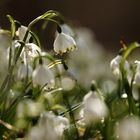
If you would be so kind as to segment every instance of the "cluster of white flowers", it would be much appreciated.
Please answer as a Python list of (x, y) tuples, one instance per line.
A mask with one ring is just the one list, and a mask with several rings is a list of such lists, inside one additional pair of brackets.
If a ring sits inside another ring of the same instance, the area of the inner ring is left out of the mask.
[[(28, 34), (25, 45), (22, 50), (22, 51), (20, 55), (23, 62), (24, 63), (20, 65), (18, 71), (18, 77), (19, 79), (23, 79), (27, 77), (32, 77), (33, 85), (36, 86), (40, 86), (42, 87), (46, 85), (49, 87), (54, 87), (55, 83), (55, 78), (53, 73), (46, 64), (40, 64), (33, 70), (31, 62), (37, 57), (43, 56), (45, 54), (41, 50), (36, 44), (28, 42), (31, 36), (31, 34)], [(56, 40), (55, 38), (54, 45), (54, 51), (58, 54), (63, 55), (61, 54), (65, 53), (69, 51), (73, 51), (76, 47), (76, 44), (73, 38), (65, 33), (61, 32), (62, 33), (57, 33)], [(18, 35), (19, 40), (23, 40), (24, 37), (27, 31), (27, 27), (23, 26), (19, 27), (17, 32), (16, 33), (17, 37)], [(13, 47), (11, 48), (15, 48), (15, 49), (21, 46), (21, 45), (16, 39), (13, 43)], [(63, 25), (66, 26), (68, 29), (68, 26), (67, 25)], [(64, 83), (64, 80), (61, 82)], [(44, 59), (42, 58), (41, 58), (42, 60)], [(9, 53), (9, 50), (8, 51)]]
[[(130, 140), (140, 140), (140, 135), (139, 131), (140, 127), (140, 120), (138, 116), (140, 113), (140, 104), (139, 100), (140, 92), (140, 61), (137, 61), (129, 63), (126, 59), (133, 49), (137, 48), (139, 44), (135, 43), (125, 48), (110, 62), (110, 67), (113, 74), (117, 77), (118, 85), (114, 79), (108, 80), (103, 79), (107, 76), (111, 78), (108, 68), (109, 63), (107, 59), (110, 57), (109, 53), (104, 51), (99, 43), (97, 42), (90, 29), (84, 28), (75, 28), (75, 33), (67, 24), (60, 25), (55, 19), (57, 16), (57, 12), (48, 11), (31, 22), (27, 27), (22, 25), (17, 27), (14, 19), (10, 18), (11, 25), (11, 32), (0, 29), (0, 55), (1, 63), (0, 76), (1, 76), (0, 85), (4, 75), (5, 79), (0, 88), (0, 124), (7, 128), (6, 130), (0, 128), (4, 139), (10, 139), (11, 137), (17, 139), (20, 137), (20, 132), (23, 132), (23, 139), (32, 140), (57, 140), (72, 139), (77, 140), (84, 139), (107, 139)], [(56, 24), (57, 28), (53, 45), (53, 51), (47, 52), (41, 48), (41, 44), (40, 40), (32, 30), (32, 25), (40, 20), (47, 19), (47, 18)], [(64, 56), (65, 53), (75, 50), (77, 45), (78, 45), (79, 50)], [(86, 88), (92, 82), (90, 91)], [(13, 119), (17, 121), (14, 122), (9, 122)], [(7, 130), (13, 132), (8, 134)], [(71, 62), (67, 61), (70, 57)], [(12, 29), (15, 22), (15, 28)], [(119, 118), (123, 116), (123, 120)], [(69, 64), (70, 68), (66, 65)], [(13, 114), (14, 117), (10, 118)], [(97, 80), (97, 83), (93, 80)]]

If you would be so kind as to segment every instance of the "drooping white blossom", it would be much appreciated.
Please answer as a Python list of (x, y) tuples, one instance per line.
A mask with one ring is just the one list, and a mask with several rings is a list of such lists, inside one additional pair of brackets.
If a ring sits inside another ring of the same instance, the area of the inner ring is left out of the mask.
[[(121, 55), (118, 55), (113, 59), (112, 60), (110, 63), (110, 67), (112, 71), (113, 74), (118, 78), (120, 78), (121, 74), (120, 65), (122, 61), (122, 59), (123, 59)], [(130, 71), (129, 72), (130, 68), (129, 64), (126, 60), (124, 63), (124, 68), (127, 73), (131, 72)]]
[(134, 84), (140, 85), (140, 61), (135, 61), (136, 67), (136, 72), (134, 80)]
[(0, 48), (6, 49), (12, 45), (12, 37), (10, 32), (6, 30), (0, 29)]
[(29, 56), (34, 58), (35, 57), (39, 55), (40, 52), (41, 54), (41, 50), (36, 44), (32, 43), (26, 43), (24, 49), (24, 50), (27, 54)]
[(45, 86), (50, 87), (50, 88), (54, 86), (55, 82), (54, 81), (54, 76), (52, 72), (48, 67), (47, 65), (40, 64), (40, 66), (39, 64), (33, 72), (32, 77), (33, 84), (36, 88), (36, 86), (41, 86), (41, 87)]
[(18, 70), (18, 71), (17, 75), (18, 79), (23, 79), (27, 77), (28, 76), (30, 78), (32, 74), (33, 70), (31, 66), (28, 64), (23, 64), (25, 63), (21, 64)]
[[(19, 40), (23, 40), (28, 28), (27, 27), (22, 25), (23, 26), (20, 26), (16, 32), (17, 37), (18, 35)], [(29, 40), (31, 36), (29, 33), (26, 40), (26, 42), (29, 42)]]
[(108, 109), (107, 106), (103, 100), (98, 96), (96, 92), (91, 91), (84, 96), (83, 105), (84, 106), (82, 111), (81, 114), (85, 120), (86, 123), (95, 122), (100, 121), (100, 120), (105, 118), (106, 117), (108, 113)]
[(62, 54), (67, 52), (72, 51), (76, 48), (76, 43), (74, 39), (70, 36), (62, 32), (63, 33), (58, 33), (55, 39), (54, 44), (54, 51), (58, 54)]

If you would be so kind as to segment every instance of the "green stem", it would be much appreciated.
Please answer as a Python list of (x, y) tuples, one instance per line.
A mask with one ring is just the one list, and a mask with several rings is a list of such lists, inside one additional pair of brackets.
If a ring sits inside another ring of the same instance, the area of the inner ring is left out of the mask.
[(92, 127), (92, 125), (88, 125), (90, 126), (87, 126), (83, 136), (83, 139), (81, 140), (88, 140), (90, 133), (90, 131)]
[(77, 140), (80, 140), (80, 138), (77, 126), (75, 120), (74, 114), (72, 110), (71, 106), (67, 97), (64, 92), (63, 94), (63, 98), (67, 107), (69, 110), (69, 114), (73, 124), (74, 124), (76, 136), (77, 136)]
[(122, 83), (124, 87), (126, 93), (128, 97), (129, 110), (129, 114), (132, 114), (137, 115), (138, 113), (137, 108), (135, 102), (133, 98), (131, 84), (130, 86), (127, 78), (127, 73), (125, 69), (124, 68), (125, 63), (125, 59), (123, 59), (120, 65), (120, 67), (122, 74), (122, 82), (124, 83)]

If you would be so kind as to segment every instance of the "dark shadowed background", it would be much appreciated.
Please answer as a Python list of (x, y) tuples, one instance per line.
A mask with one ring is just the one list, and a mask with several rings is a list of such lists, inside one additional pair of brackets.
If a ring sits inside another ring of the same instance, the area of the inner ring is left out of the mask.
[(51, 9), (53, 10), (57, 10), (62, 14), (68, 19), (79, 25), (86, 26), (90, 28), (94, 31), (95, 34), (97, 39), (102, 43), (104, 47), (110, 50), (119, 48), (119, 43), (120, 39), (122, 39), (127, 43), (129, 43), (133, 41), (140, 41), (140, 0), (88, 0), (84, 1), (80, 0), (1, 0), (0, 3), (0, 26), (4, 28), (6, 28), (8, 23), (8, 21), (6, 17), (6, 13), (11, 15), (16, 19), (18, 19), (22, 23), (26, 25), (33, 19), (46, 11)]

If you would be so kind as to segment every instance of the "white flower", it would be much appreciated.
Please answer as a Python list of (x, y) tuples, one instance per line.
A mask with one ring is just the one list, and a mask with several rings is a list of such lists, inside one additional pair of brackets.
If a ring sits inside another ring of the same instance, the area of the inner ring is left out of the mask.
[(129, 117), (127, 118), (126, 118), (123, 120), (116, 126), (115, 131), (116, 136), (118, 139), (119, 140), (140, 140), (140, 131), (139, 133), (140, 127), (140, 120), (137, 118), (133, 117)]
[(68, 35), (66, 35), (66, 34), (62, 32), (63, 33), (58, 33), (54, 42), (54, 51), (58, 54), (62, 54), (67, 52), (68, 51), (73, 51), (76, 47), (76, 43), (72, 37)]
[[(64, 130), (68, 128), (69, 126), (69, 120), (67, 118), (60, 116), (56, 116), (51, 112), (47, 112), (43, 114), (42, 115), (40, 119), (39, 118), (39, 123), (36, 127), (31, 129), (29, 132), (28, 137), (27, 135), (28, 140), (34, 140), (35, 137), (35, 140), (63, 140), (63, 134)], [(37, 138), (36, 139), (36, 134), (38, 134)]]
[[(27, 27), (22, 25), (21, 28), (20, 26), (16, 32), (16, 34), (19, 38), (19, 40), (23, 40), (28, 28)], [(29, 33), (26, 40), (26, 42), (29, 42), (29, 40), (31, 36)]]
[(100, 120), (105, 118), (106, 117), (108, 113), (108, 109), (106, 105), (102, 99), (98, 96), (96, 92), (90, 91), (89, 93), (85, 95), (83, 102), (84, 106), (83, 111), (83, 116), (85, 120), (86, 123), (95, 122), (100, 121)]
[[(36, 44), (32, 43), (26, 43), (22, 50), (22, 53), (21, 51), (20, 56), (25, 63), (27, 62), (26, 58), (27, 59), (30, 61), (34, 58), (38, 56), (40, 52), (41, 55), (41, 50)], [(16, 55), (14, 54), (16, 51), (16, 49), (20, 49), (18, 48), (22, 46), (21, 45), (18, 41), (19, 40), (14, 40), (12, 43), (12, 56)], [(8, 53), (9, 54), (9, 50), (10, 48), (7, 49), (7, 55)], [(9, 55), (7, 57), (7, 59), (9, 59)]]
[(27, 64), (21, 64), (18, 70), (18, 74), (17, 75), (19, 79), (23, 79), (27, 77), (27, 76), (30, 77), (31, 77), (32, 73), (33, 70), (31, 66)]
[(54, 76), (52, 72), (47, 66), (43, 65), (38, 65), (35, 70), (34, 70), (32, 75), (33, 85), (36, 86), (41, 86), (42, 87), (46, 85), (46, 86), (51, 88), (52, 87), (54, 86)]
[(36, 126), (34, 127), (32, 127), (29, 132), (26, 138), (28, 140), (47, 140), (45, 139), (44, 138), (44, 131), (38, 127)]
[(44, 110), (44, 108), (42, 104), (38, 102), (33, 101), (29, 99), (28, 99), (26, 100), (25, 100), (19, 103), (17, 109), (17, 117), (20, 118), (27, 117), (25, 116), (31, 117), (35, 117), (40, 115)]
[(27, 56), (34, 57), (35, 57), (39, 55), (40, 52), (41, 54), (41, 50), (36, 44), (32, 43), (26, 43), (24, 49), (24, 51), (29, 55)]
[[(119, 55), (115, 57), (110, 63), (110, 67), (112, 71), (113, 74), (118, 78), (120, 78), (121, 74), (120, 68), (120, 64), (122, 60), (122, 56)], [(129, 69), (129, 64), (126, 60), (124, 64), (124, 68), (128, 73)]]
[(135, 61), (136, 67), (136, 72), (134, 80), (134, 84), (140, 85), (140, 61)]
[[(93, 79), (97, 80), (101, 78), (102, 77), (109, 77), (111, 76), (108, 70), (108, 63), (110, 55), (110, 54), (105, 51), (101, 45), (96, 39), (96, 37), (93, 32), (89, 29), (84, 27), (77, 27), (79, 28), (74, 28), (74, 31), (76, 35), (75, 37), (76, 45), (78, 49), (72, 53), (69, 54), (70, 61), (68, 61), (69, 65), (69, 67), (75, 76), (76, 78), (83, 87), (88, 88), (88, 87), (90, 83)], [(62, 30), (63, 32), (63, 27)]]
[(12, 37), (10, 32), (5, 30), (0, 29), (0, 48), (6, 49), (11, 46), (12, 42)]
[(75, 85), (75, 82), (72, 78), (68, 77), (63, 77), (61, 83), (63, 89), (68, 91), (73, 89)]

